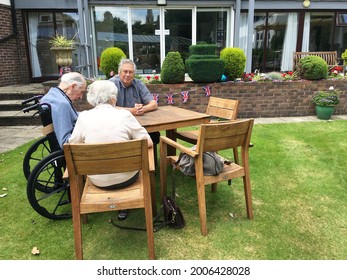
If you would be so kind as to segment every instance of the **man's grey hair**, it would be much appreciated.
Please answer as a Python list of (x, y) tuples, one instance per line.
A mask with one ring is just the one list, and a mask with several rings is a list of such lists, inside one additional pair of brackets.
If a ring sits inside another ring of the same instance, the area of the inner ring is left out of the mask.
[(74, 83), (81, 87), (82, 86), (86, 83), (85, 79), (83, 75), (77, 72), (70, 72), (63, 75), (62, 75), (61, 79), (61, 83), (68, 85), (70, 85)]
[(88, 88), (87, 99), (88, 103), (95, 107), (99, 104), (104, 104), (109, 103), (110, 99), (112, 98), (117, 99), (118, 91), (116, 85), (112, 82), (108, 80), (97, 80), (92, 83)]
[(121, 60), (118, 67), (118, 73), (120, 73), (122, 68), (124, 64), (131, 64), (134, 68), (134, 72), (136, 72), (136, 64), (130, 59), (126, 59), (125, 58), (121, 59)]

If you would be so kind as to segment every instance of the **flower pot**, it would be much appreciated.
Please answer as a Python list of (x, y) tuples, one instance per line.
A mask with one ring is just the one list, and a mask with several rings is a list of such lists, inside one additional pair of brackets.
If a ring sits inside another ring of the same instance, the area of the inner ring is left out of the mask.
[(52, 46), (51, 51), (55, 52), (56, 58), (56, 64), (59, 66), (65, 66), (67, 67), (72, 65), (72, 51), (75, 49), (70, 47), (61, 48), (53, 47)]
[(322, 106), (316, 105), (316, 112), (318, 119), (327, 120), (329, 120), (331, 117), (334, 111), (334, 106)]

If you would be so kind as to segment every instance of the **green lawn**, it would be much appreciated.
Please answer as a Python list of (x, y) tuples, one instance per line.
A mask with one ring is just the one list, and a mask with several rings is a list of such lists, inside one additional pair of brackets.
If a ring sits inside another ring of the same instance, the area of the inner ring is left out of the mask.
[[(247, 220), (241, 179), (234, 180), (231, 188), (225, 183), (220, 184), (217, 194), (207, 191), (207, 222), (209, 233), (207, 237), (201, 236), (194, 180), (180, 174), (176, 176), (177, 190), (177, 201), (182, 210), (186, 220), (186, 228), (177, 230), (163, 229), (155, 234), (156, 259), (174, 260), (223, 259), (254, 260), (274, 260), (347, 259), (347, 159), (346, 155), (347, 147), (346, 135), (347, 121), (322, 121), (302, 123), (254, 125), (251, 143), (255, 145), (250, 150), (250, 159), (254, 217), (252, 221)], [(0, 259), (41, 260), (74, 259), (74, 246), (71, 220), (52, 221), (42, 217), (31, 208), (26, 197), (26, 181), (22, 173), (22, 161), (29, 143), (10, 152), (0, 155), (0, 194), (8, 193), (6, 197), (0, 197), (0, 221), (1, 225), (0, 246)], [(117, 229), (109, 223), (109, 219), (116, 216), (116, 212), (89, 215), (89, 223), (83, 227), (84, 259), (147, 259), (146, 232)], [(140, 227), (144, 226), (143, 210), (130, 211), (126, 224)], [(31, 249), (36, 246), (40, 251), (40, 255), (31, 255)], [(232, 155), (231, 151), (226, 151), (223, 156)]]

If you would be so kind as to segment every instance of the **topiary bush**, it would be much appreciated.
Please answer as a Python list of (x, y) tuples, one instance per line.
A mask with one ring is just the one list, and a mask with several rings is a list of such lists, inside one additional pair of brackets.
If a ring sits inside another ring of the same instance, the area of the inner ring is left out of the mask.
[(241, 78), (244, 72), (244, 71), (246, 64), (246, 57), (243, 50), (239, 48), (233, 48), (229, 47), (231, 48), (225, 48), (221, 51), (220, 56), (220, 58), (224, 61), (225, 67), (225, 73), (224, 73), (228, 78), (229, 80), (233, 81), (238, 78)]
[(347, 49), (345, 49), (345, 50), (341, 55), (341, 57), (343, 61), (343, 65), (345, 65), (346, 67), (347, 63)]
[(106, 76), (108, 80), (112, 75), (110, 75), (111, 71), (115, 73), (119, 72), (118, 71), (118, 66), (121, 59), (126, 58), (126, 56), (124, 52), (119, 48), (115, 47), (109, 47), (111, 48), (107, 48), (101, 53), (100, 62), (100, 69)]
[(161, 70), (160, 77), (161, 81), (165, 84), (168, 84), (183, 83), (185, 79), (185, 68), (184, 63), (179, 52), (168, 52), (163, 62), (163, 64)]
[(299, 74), (302, 79), (311, 80), (315, 80), (326, 79), (328, 74), (328, 66), (325, 60), (320, 57), (316, 56), (311, 56), (311, 55), (303, 58), (299, 60), (298, 66)]
[(186, 61), (186, 69), (190, 78), (196, 83), (202, 82), (206, 83), (215, 82), (220, 80), (224, 71), (224, 62), (216, 54), (216, 45), (212, 44), (201, 44), (190, 46), (189, 51), (190, 56)]

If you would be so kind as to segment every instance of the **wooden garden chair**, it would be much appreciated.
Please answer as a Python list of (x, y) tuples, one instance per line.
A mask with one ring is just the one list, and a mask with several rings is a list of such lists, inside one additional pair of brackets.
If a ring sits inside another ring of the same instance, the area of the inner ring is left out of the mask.
[[(171, 146), (179, 150), (188, 154), (194, 158), (195, 164), (195, 176), (201, 228), (201, 235), (207, 235), (206, 206), (205, 189), (205, 185), (211, 184), (213, 193), (217, 190), (217, 183), (241, 177), (243, 181), (246, 205), (247, 215), (249, 219), (253, 218), (249, 161), (249, 147), (254, 119), (247, 120), (237, 120), (232, 122), (217, 124), (202, 124), (198, 133), (198, 137), (195, 151), (162, 135), (160, 141), (160, 186), (161, 198), (167, 193), (167, 169), (169, 164), (175, 167), (173, 168), (179, 169), (179, 165), (173, 164), (177, 162), (178, 156), (167, 156), (167, 146)], [(203, 173), (203, 153), (210, 151), (220, 151), (232, 148), (241, 148), (241, 162), (237, 163), (225, 161), (224, 168), (220, 174), (215, 176), (205, 176)]]
[[(81, 221), (87, 223), (87, 214), (94, 213), (120, 210), (125, 209), (144, 208), (146, 224), (149, 259), (155, 259), (152, 208), (150, 171), (153, 175), (154, 163), (153, 149), (148, 149), (147, 139), (141, 140), (131, 140), (123, 142), (98, 144), (64, 144), (64, 150), (70, 182), (70, 186), (75, 245), (76, 259), (83, 259), (82, 240), (82, 226)], [(138, 180), (130, 186), (120, 189), (114, 190), (98, 188), (85, 175), (118, 173), (121, 172), (133, 171), (140, 170), (140, 174)]]
[[(210, 123), (214, 123), (224, 121), (236, 120), (237, 118), (239, 102), (238, 100), (226, 99), (210, 96), (206, 112), (206, 114), (211, 115)], [(198, 130), (191, 130), (187, 131), (176, 131), (176, 138), (184, 141), (189, 143), (196, 144), (198, 136)], [(238, 164), (238, 150), (233, 148), (234, 160)]]

